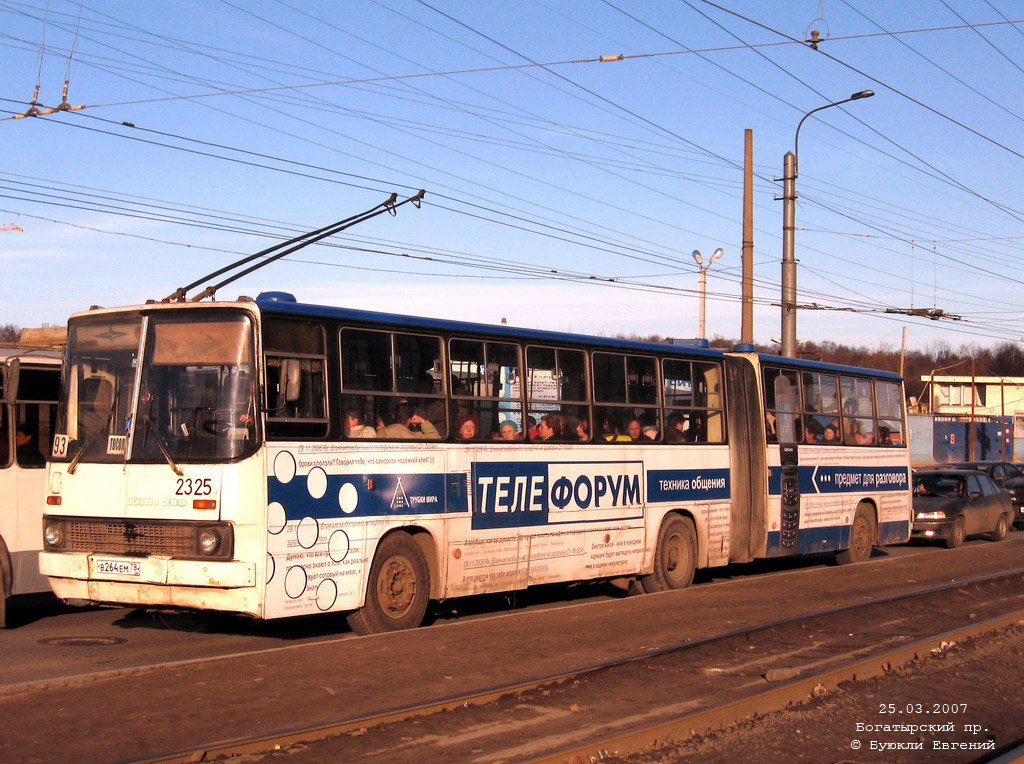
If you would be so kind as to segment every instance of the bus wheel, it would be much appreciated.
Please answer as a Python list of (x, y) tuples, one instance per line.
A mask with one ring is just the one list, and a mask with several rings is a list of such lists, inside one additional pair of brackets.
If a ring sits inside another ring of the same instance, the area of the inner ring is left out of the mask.
[(875, 540), (875, 528), (872, 513), (867, 507), (862, 505), (857, 508), (851, 528), (849, 548), (836, 554), (837, 563), (844, 564), (863, 562), (870, 558)]
[(430, 588), (428, 565), (419, 547), (409, 534), (399, 531), (388, 536), (381, 542), (371, 566), (364, 606), (348, 615), (347, 620), (350, 627), (359, 635), (363, 635), (414, 628), (421, 624), (426, 610)]
[(2, 537), (0, 537), (0, 628), (6, 628), (6, 608), (7, 598), (12, 590), (13, 584), (12, 572), (6, 545)]
[(686, 588), (692, 583), (695, 569), (696, 555), (696, 535), (692, 520), (676, 515), (666, 521), (662, 526), (654, 558), (654, 570), (650, 575), (642, 576), (640, 582), (645, 592), (649, 593)]

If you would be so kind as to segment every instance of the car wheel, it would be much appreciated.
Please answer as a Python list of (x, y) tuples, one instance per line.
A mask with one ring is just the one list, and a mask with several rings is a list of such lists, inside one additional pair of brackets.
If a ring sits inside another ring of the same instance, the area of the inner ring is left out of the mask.
[(966, 537), (966, 530), (964, 516), (958, 516), (955, 521), (950, 535), (945, 542), (947, 547), (952, 549), (962, 546)]
[(992, 541), (996, 542), (1004, 540), (1007, 535), (1009, 523), (1006, 515), (1004, 514), (1000, 516), (994, 531), (993, 529), (991, 536)]

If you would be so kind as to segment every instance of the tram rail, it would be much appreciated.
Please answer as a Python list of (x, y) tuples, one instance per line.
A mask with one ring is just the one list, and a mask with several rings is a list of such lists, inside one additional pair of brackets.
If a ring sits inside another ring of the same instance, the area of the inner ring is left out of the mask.
[[(443, 719), (443, 725), (476, 726), (485, 731), (470, 745), (487, 748), (486, 761), (526, 764), (572, 764), (597, 760), (613, 752), (620, 756), (703, 731), (729, 726), (751, 715), (775, 710), (828, 690), (845, 681), (880, 675), (951, 643), (1011, 624), (1024, 618), (1024, 568), (1017, 568), (815, 612), (584, 666), (564, 672), (315, 724), (215, 742), (125, 761), (119, 764), (173, 764), (273, 752), (318, 741), (344, 760), (394, 761), (394, 750), (374, 741), (376, 736), (416, 720), (416, 734), (435, 742), (444, 736), (430, 732), (430, 719)], [(549, 715), (543, 746), (521, 731), (514, 746), (485, 742), (490, 724), (475, 717), (501, 705), (522, 718), (540, 708), (585, 709)], [(655, 673), (672, 677), (675, 705), (653, 697), (647, 709), (632, 695), (627, 719), (604, 718), (590, 710), (600, 705), (596, 699), (651, 680)], [(713, 670), (695, 671), (696, 666), (711, 664)]]

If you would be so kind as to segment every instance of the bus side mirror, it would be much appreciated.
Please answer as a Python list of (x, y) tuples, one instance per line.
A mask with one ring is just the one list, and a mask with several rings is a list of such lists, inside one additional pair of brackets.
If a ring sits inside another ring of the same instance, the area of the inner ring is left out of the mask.
[(301, 362), (297, 359), (283, 359), (281, 363), (281, 379), (280, 383), (282, 395), (285, 402), (294, 402), (300, 399), (301, 393)]
[(10, 405), (14, 405), (17, 398), (18, 385), (20, 374), (20, 359), (16, 358), (10, 362), (8, 367), (4, 389), (4, 394), (5, 402)]

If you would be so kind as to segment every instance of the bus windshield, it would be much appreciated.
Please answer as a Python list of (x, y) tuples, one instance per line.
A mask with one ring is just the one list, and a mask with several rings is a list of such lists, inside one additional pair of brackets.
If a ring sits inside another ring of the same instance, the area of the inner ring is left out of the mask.
[(252, 452), (257, 444), (257, 410), (255, 405), (252, 324), (244, 314), (221, 314), (198, 318), (191, 312), (184, 314), (156, 314), (149, 318), (131, 449), (131, 460), (138, 461), (192, 462), (235, 459)]
[(67, 401), (60, 412), (57, 431), (67, 436), (68, 448), (54, 448), (54, 457), (93, 462), (115, 462), (124, 460), (126, 441), (126, 429), (130, 413), (142, 319), (137, 313), (72, 322), (69, 327), (66, 373)]
[[(257, 445), (252, 323), (244, 314), (203, 315), (190, 311), (180, 313), (167, 311), (144, 317), (136, 313), (72, 322), (69, 334), (67, 384), (67, 404), (61, 414), (60, 431), (67, 434), (68, 448), (54, 455), (77, 461), (108, 463), (130, 460), (144, 462), (197, 462), (235, 459), (250, 453)], [(143, 363), (137, 362), (142, 332), (146, 332)]]

